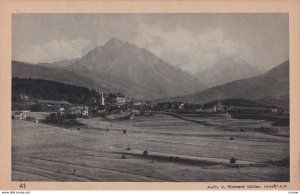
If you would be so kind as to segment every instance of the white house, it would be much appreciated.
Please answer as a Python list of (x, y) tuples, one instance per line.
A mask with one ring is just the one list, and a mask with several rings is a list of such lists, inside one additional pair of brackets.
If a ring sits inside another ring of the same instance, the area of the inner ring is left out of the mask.
[(26, 120), (26, 119), (28, 115), (28, 111), (18, 111), (14, 113), (14, 117), (17, 119), (22, 120)]

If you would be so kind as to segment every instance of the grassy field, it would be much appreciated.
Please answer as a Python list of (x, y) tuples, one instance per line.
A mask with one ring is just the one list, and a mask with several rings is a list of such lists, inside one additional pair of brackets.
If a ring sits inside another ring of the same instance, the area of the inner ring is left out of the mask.
[[(137, 117), (133, 120), (119, 121), (106, 121), (100, 118), (84, 119), (78, 119), (87, 126), (67, 128), (51, 126), (41, 123), (35, 123), (27, 121), (13, 120), (12, 125), (12, 181), (106, 181), (110, 182), (123, 181), (146, 181), (165, 182), (190, 181), (194, 182), (235, 181), (251, 182), (255, 181), (289, 181), (289, 127), (272, 126), (272, 122), (257, 120), (241, 120), (231, 119), (224, 116), (191, 117), (195, 120), (210, 122), (211, 126), (207, 126), (166, 115), (156, 114), (149, 117)], [(229, 160), (233, 157), (238, 159), (236, 164), (230, 164)], [(46, 114), (34, 113), (36, 117), (42, 117)], [(143, 155), (144, 150), (148, 150), (148, 155)]]

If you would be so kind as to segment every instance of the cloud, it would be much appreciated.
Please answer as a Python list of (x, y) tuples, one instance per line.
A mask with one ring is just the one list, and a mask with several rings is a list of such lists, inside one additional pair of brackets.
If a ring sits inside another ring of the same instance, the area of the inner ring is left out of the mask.
[(177, 65), (186, 70), (192, 73), (195, 73), (208, 67), (214, 64), (224, 57), (234, 55), (244, 56), (249, 49), (249, 47), (230, 39), (220, 28), (208, 29), (198, 33), (188, 31), (182, 28), (170, 29), (165, 30), (159, 25), (152, 26), (142, 25), (138, 28), (139, 34), (133, 41), (135, 44), (148, 49), (160, 57), (174, 65)]
[(33, 63), (52, 62), (58, 61), (61, 60), (74, 58), (78, 57), (82, 57), (91, 47), (91, 42), (87, 40), (83, 39), (77, 39), (75, 40), (53, 40), (40, 45), (36, 45), (28, 46), (22, 48), (20, 53), (15, 58), (15, 60), (25, 61)]
[[(220, 28), (208, 29), (201, 29), (197, 32), (190, 31), (178, 26), (174, 28), (167, 29), (160, 23), (155, 24), (155, 25), (143, 24), (136, 29), (136, 37), (128, 39), (125, 36), (124, 39), (134, 43), (139, 46), (147, 49), (151, 51), (159, 57), (173, 65), (178, 66), (187, 71), (193, 73), (203, 70), (219, 61), (221, 58), (232, 55), (237, 55), (240, 57), (246, 56), (249, 52), (249, 47), (246, 46), (232, 39)], [(21, 46), (13, 53), (14, 60), (18, 60), (32, 63), (51, 62), (79, 57), (81, 57), (94, 47), (98, 43), (87, 38), (77, 38), (79, 39), (67, 40), (59, 40), (55, 39), (41, 44)], [(101, 38), (106, 40), (103, 42), (107, 41), (106, 38)]]

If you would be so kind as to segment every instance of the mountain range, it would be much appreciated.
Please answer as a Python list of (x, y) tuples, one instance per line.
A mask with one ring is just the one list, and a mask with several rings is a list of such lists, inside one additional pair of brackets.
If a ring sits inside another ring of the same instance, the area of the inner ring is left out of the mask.
[[(149, 51), (145, 49), (137, 47), (136, 45), (124, 42), (116, 38), (113, 38), (101, 46), (97, 46), (81, 58), (78, 59), (66, 60), (50, 64), (44, 63), (37, 65), (29, 64), (13, 61), (13, 77), (18, 77), (23, 76), (64, 82), (70, 84), (92, 87), (100, 91), (107, 92), (120, 92), (128, 96), (143, 99), (151, 99), (176, 96), (186, 94), (197, 92), (207, 88), (200, 80), (178, 68), (172, 66), (157, 57)], [(67, 73), (67, 77), (62, 76)]]
[(206, 69), (195, 74), (195, 76), (199, 79), (209, 87), (212, 87), (220, 85), (231, 82), (237, 80), (259, 75), (262, 71), (248, 63), (235, 57), (229, 56), (231, 57), (226, 57), (222, 59), (212, 66)]
[(17, 61), (12, 61), (12, 77), (26, 77), (56, 81), (73, 85), (81, 86), (95, 89), (100, 92), (106, 92), (121, 93), (129, 97), (148, 100), (160, 99), (157, 101), (180, 101), (196, 103), (203, 103), (220, 99), (240, 99), (253, 100), (260, 103), (267, 104), (277, 104), (285, 107), (289, 107), (289, 60), (264, 73), (246, 62), (236, 58), (228, 57), (223, 59), (211, 67), (199, 73), (194, 76), (184, 71), (165, 62), (146, 49), (142, 48), (130, 43), (121, 41), (117, 38), (112, 38), (103, 45), (95, 47), (82, 57), (50, 63), (31, 64)]
[(235, 81), (218, 86), (214, 87), (192, 94), (165, 99), (160, 99), (160, 101), (180, 101), (194, 103), (204, 103), (209, 102), (214, 100), (225, 99), (241, 99), (252, 100), (258, 102), (262, 104), (271, 105), (278, 105), (287, 109), (289, 109), (289, 60), (283, 63), (260, 75), (248, 78)]

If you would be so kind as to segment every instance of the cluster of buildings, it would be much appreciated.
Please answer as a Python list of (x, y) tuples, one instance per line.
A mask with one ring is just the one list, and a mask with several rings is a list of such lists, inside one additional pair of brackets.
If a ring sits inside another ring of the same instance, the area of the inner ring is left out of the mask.
[(116, 96), (109, 100), (110, 101), (106, 103), (106, 113), (109, 114), (116, 114), (131, 113), (131, 114), (136, 116), (141, 115), (151, 115), (152, 110), (152, 106), (150, 102), (147, 102), (142, 100), (131, 98), (125, 98), (125, 96), (120, 95), (116, 95)]
[(146, 115), (151, 113), (151, 108), (150, 104), (144, 101), (131, 98), (127, 98), (121, 94), (101, 94), (101, 97), (95, 105), (91, 105), (89, 106), (81, 104), (73, 104), (69, 102), (65, 101), (43, 100), (38, 100), (33, 103), (29, 106), (28, 110), (22, 111), (16, 111), (13, 115), (15, 119), (26, 120), (26, 116), (29, 111), (38, 112), (54, 112), (58, 115), (72, 118), (76, 118), (80, 117), (84, 118), (101, 116), (113, 114), (117, 115), (118, 114), (122, 114), (125, 112), (130, 113), (136, 116), (139, 115)]
[(220, 103), (216, 104), (194, 104), (179, 102), (161, 102), (163, 103), (158, 103), (154, 108), (154, 110), (161, 111), (165, 111), (181, 113), (222, 113), (227, 111), (229, 107), (225, 106)]
[[(148, 116), (152, 115), (152, 111), (162, 111), (178, 113), (204, 114), (209, 113), (219, 113), (224, 114), (228, 113), (233, 114), (260, 114), (275, 115), (280, 114), (284, 110), (276, 106), (252, 106), (248, 101), (246, 105), (232, 105), (235, 103), (228, 103), (222, 104), (222, 102), (218, 101), (202, 104), (195, 104), (180, 102), (163, 102), (155, 104), (154, 105), (149, 102), (132, 98), (127, 98), (123, 95), (110, 93), (111, 94), (101, 94), (100, 99), (95, 99), (95, 103), (93, 105), (75, 104), (65, 101), (43, 100), (30, 101), (27, 96), (23, 96), (30, 105), (28, 109), (16, 109), (19, 110), (27, 110), (25, 111), (16, 111), (12, 116), (14, 119), (27, 120), (28, 111), (37, 112), (55, 112), (58, 116), (62, 116), (68, 118), (76, 118), (80, 117), (84, 118), (113, 115), (120, 116), (127, 114), (127, 115), (136, 116), (143, 115)], [(240, 103), (244, 101), (240, 101)]]
[(154, 106), (154, 110), (159, 111), (164, 111), (180, 113), (232, 113), (253, 114), (278, 114), (282, 112), (283, 110), (282, 108), (275, 106), (253, 106), (231, 105), (227, 105), (223, 104), (219, 101), (216, 102), (203, 104), (195, 104), (179, 102), (163, 102), (159, 103)]

